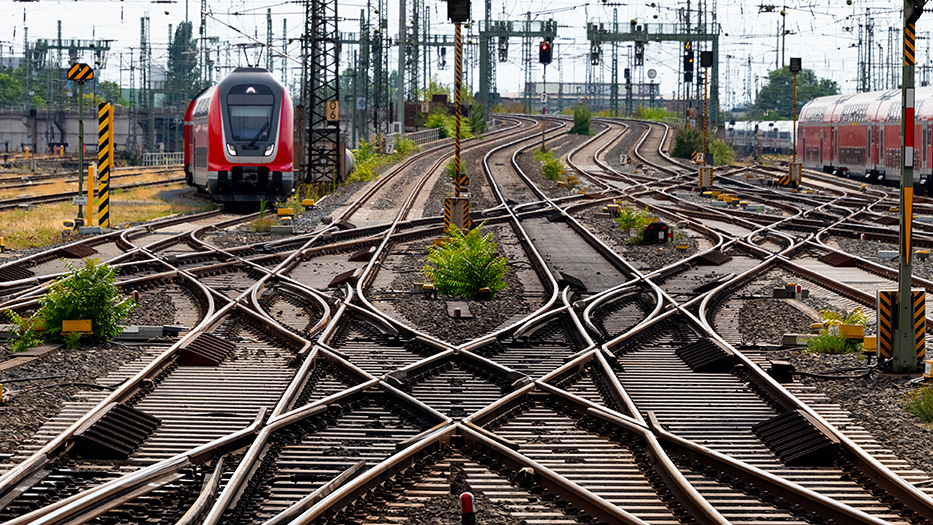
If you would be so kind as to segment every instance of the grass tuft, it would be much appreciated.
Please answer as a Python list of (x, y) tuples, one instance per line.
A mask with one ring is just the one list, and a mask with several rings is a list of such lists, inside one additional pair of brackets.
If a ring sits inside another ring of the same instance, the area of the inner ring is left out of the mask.
[(926, 423), (933, 423), (933, 385), (927, 385), (920, 388), (909, 391), (905, 396), (903, 404), (906, 411), (920, 418)]

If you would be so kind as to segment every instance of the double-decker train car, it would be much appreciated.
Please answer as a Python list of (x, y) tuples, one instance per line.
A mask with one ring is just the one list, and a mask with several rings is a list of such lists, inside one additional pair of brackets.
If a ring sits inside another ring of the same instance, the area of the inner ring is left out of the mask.
[[(900, 175), (902, 135), (901, 94), (900, 89), (849, 95), (820, 97), (806, 104), (801, 110), (798, 128), (798, 157), (805, 167), (891, 185), (899, 185)], [(915, 89), (915, 120), (912, 149), (915, 187), (929, 192), (933, 189), (933, 153), (931, 149), (931, 126), (933, 122), (933, 86)]]
[(208, 193), (215, 201), (230, 205), (239, 204), (254, 205), (264, 200), (272, 202), (292, 194), (294, 183), (293, 154), (293, 105), (287, 90), (264, 68), (237, 68), (217, 85), (204, 90), (191, 101), (186, 112), (184, 134), (185, 143), (184, 160), (187, 183)]
[(726, 142), (734, 148), (748, 152), (760, 151), (764, 153), (775, 153), (788, 154), (792, 152), (793, 140), (793, 121), (738, 121), (727, 124), (725, 128), (725, 134)]

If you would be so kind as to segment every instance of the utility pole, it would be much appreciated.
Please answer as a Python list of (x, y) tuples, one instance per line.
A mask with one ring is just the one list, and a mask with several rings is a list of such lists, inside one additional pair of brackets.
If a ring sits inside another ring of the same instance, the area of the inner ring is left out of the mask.
[(266, 70), (270, 72), (273, 70), (273, 42), (272, 17), (271, 8), (267, 8), (266, 18), (267, 26), (266, 59)]
[(287, 21), (288, 20), (283, 18), (282, 29), (282, 54), (281, 77), (282, 84), (287, 87), (287, 66), (288, 54)]
[(398, 58), (396, 92), (396, 119), (400, 124), (401, 133), (405, 132), (405, 113), (404, 109), (406, 97), (405, 75), (406, 71), (405, 51), (407, 43), (407, 22), (406, 17), (407, 13), (406, 0), (399, 0)]
[[(618, 51), (619, 43), (614, 41), (612, 45), (611, 71), (612, 81), (610, 88), (610, 105), (611, 115), (615, 117), (619, 117), (619, 103), (618, 80)], [(613, 32), (618, 33), (618, 17), (617, 8), (613, 8)], [(627, 84), (630, 84), (630, 80), (626, 80)]]

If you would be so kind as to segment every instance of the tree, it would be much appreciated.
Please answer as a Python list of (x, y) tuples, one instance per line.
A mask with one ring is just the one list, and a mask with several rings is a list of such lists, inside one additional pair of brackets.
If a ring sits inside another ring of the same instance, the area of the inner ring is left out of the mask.
[(11, 75), (6, 73), (0, 73), (0, 105), (5, 106), (21, 104), (23, 99), (23, 83), (15, 78)]
[[(793, 90), (794, 82), (793, 75), (787, 67), (769, 72), (768, 82), (760, 91), (755, 102), (749, 112), (751, 119), (765, 119), (769, 117), (780, 119), (793, 119)], [(797, 76), (797, 114), (802, 105), (817, 97), (839, 94), (839, 88), (835, 81), (818, 78), (812, 70), (804, 69)]]
[(111, 104), (128, 105), (127, 100), (121, 96), (121, 88), (118, 84), (108, 81), (103, 81), (98, 84), (98, 89), (103, 100)]
[(200, 88), (199, 78), (200, 72), (197, 66), (197, 44), (192, 38), (192, 22), (181, 22), (176, 29), (172, 43), (169, 49), (168, 72), (166, 83), (168, 104), (172, 105), (179, 104), (186, 104)]

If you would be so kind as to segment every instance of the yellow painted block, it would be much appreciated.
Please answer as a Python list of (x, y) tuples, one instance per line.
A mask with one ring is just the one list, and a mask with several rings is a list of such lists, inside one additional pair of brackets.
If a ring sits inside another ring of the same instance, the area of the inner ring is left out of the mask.
[(690, 247), (687, 245), (678, 245), (677, 244), (676, 249), (681, 250), (686, 250)]
[(316, 204), (314, 199), (303, 199), (301, 202), (302, 206), (307, 207), (312, 207)]
[(877, 349), (877, 340), (876, 336), (865, 336), (863, 340), (863, 350), (866, 351), (875, 352)]
[(710, 191), (711, 196), (713, 197), (717, 197), (723, 192), (721, 192), (717, 190), (712, 190), (714, 191)]
[(892, 207), (888, 210), (891, 212), (899, 212), (899, 208), (897, 207)]
[(69, 333), (73, 332), (80, 333), (93, 333), (92, 328), (92, 320), (88, 319), (83, 320), (62, 320), (62, 333)]
[(710, 198), (712, 197), (712, 192), (710, 191), (704, 191), (702, 194), (703, 197)]
[(294, 212), (292, 208), (278, 208), (277, 211), (277, 215), (280, 216), (290, 216), (294, 214)]
[(838, 335), (848, 338), (859, 339), (864, 337), (864, 326), (856, 325), (843, 324), (839, 326)]
[(808, 194), (812, 194), (813, 192), (813, 190), (806, 190), (807, 195)]

